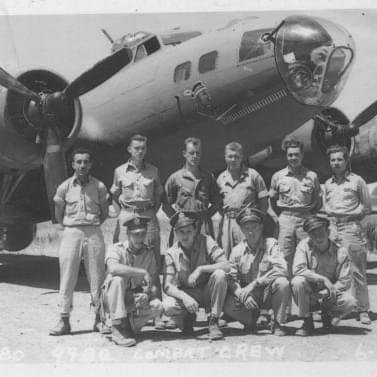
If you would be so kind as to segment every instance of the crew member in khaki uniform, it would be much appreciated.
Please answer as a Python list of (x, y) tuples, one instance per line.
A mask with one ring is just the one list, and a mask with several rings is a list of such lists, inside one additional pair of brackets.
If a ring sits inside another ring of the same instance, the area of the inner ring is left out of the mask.
[(149, 320), (161, 317), (162, 309), (162, 304), (158, 297), (158, 288), (154, 283), (159, 272), (153, 252), (145, 242), (147, 237), (147, 223), (152, 219), (148, 217), (130, 213), (128, 219), (125, 215), (122, 225), (127, 227), (127, 240), (109, 246), (105, 260), (109, 274), (103, 286), (103, 302), (104, 312), (109, 313), (112, 323), (112, 341), (119, 346), (129, 347), (136, 344), (135, 336)]
[(352, 269), (352, 293), (357, 301), (357, 308), (361, 323), (369, 325), (371, 322), (368, 312), (369, 308), (369, 300), (367, 280), (366, 276), (367, 254), (366, 241), (361, 226), (361, 221), (371, 210), (371, 201), (366, 182), (359, 176), (351, 172), (349, 168), (349, 156), (347, 148), (338, 146), (333, 146), (328, 149), (328, 155), (333, 176), (326, 181), (324, 187), (324, 207), (330, 221), (330, 228), (331, 238), (347, 249), (350, 256)]
[[(189, 211), (196, 212), (198, 217), (198, 229), (204, 234), (210, 234), (214, 239), (214, 231), (211, 218), (221, 206), (221, 197), (213, 174), (204, 172), (200, 169), (201, 147), (201, 141), (197, 138), (191, 137), (185, 140), (184, 145), (183, 155), (185, 159), (185, 164), (183, 168), (170, 175), (165, 185), (165, 199), (163, 205), (163, 210), (170, 219), (176, 212), (183, 211)], [(174, 235), (173, 230), (171, 230), (169, 245), (172, 246)]]
[[(145, 157), (147, 152), (147, 137), (140, 135), (134, 135), (130, 140), (128, 151), (130, 155), (130, 159), (124, 164), (116, 168), (114, 172), (114, 179), (113, 184), (110, 190), (113, 196), (113, 205), (119, 212), (119, 220), (116, 231), (119, 230), (118, 235), (113, 238), (116, 243), (119, 239), (125, 240), (127, 235), (124, 230), (124, 228), (119, 226), (126, 219), (133, 214), (150, 217), (151, 221), (148, 224), (147, 237), (147, 242), (155, 256), (159, 271), (161, 271), (160, 236), (160, 228), (158, 219), (156, 214), (161, 204), (163, 189), (160, 179), (158, 168), (145, 161)], [(157, 318), (154, 326), (158, 329), (164, 329), (165, 325), (162, 319)], [(155, 283), (159, 289), (159, 297), (161, 300), (161, 286), (160, 281), (158, 278)]]
[(304, 156), (303, 145), (300, 141), (294, 140), (286, 140), (283, 145), (283, 149), (286, 153), (288, 166), (274, 174), (271, 180), (270, 195), (272, 208), (279, 216), (279, 238), (278, 238), (280, 249), (286, 259), (288, 267), (289, 277), (292, 278), (292, 266), (294, 255), (298, 242), (307, 237), (302, 228), (302, 224), (307, 217), (318, 212), (322, 206), (321, 189), (319, 181), (316, 173), (305, 168), (302, 164)]
[(304, 319), (303, 327), (297, 331), (296, 335), (306, 336), (312, 334), (314, 327), (311, 312), (319, 307), (322, 311), (322, 319), (324, 328), (329, 330), (354, 309), (356, 301), (349, 291), (352, 281), (349, 256), (346, 249), (333, 242), (329, 237), (329, 220), (317, 216), (311, 216), (304, 221), (303, 228), (310, 235), (298, 244), (294, 260), (293, 269), (294, 278), (291, 283), (294, 297), (299, 309), (299, 316)]
[(104, 184), (89, 174), (92, 165), (90, 152), (84, 148), (74, 150), (72, 154), (72, 166), (75, 174), (63, 182), (57, 189), (54, 199), (56, 220), (64, 226), (59, 252), (60, 280), (60, 299), (59, 304), (61, 318), (56, 327), (50, 330), (50, 334), (55, 336), (69, 334), (71, 330), (69, 316), (73, 306), (73, 294), (77, 281), (81, 259), (83, 258), (86, 272), (89, 282), (92, 302), (96, 315), (93, 330), (99, 331), (100, 320), (99, 311), (99, 300), (101, 288), (105, 275), (105, 266), (104, 262), (105, 246), (102, 231), (100, 226), (108, 216), (108, 193)]
[(257, 209), (247, 207), (240, 213), (236, 219), (246, 239), (233, 248), (229, 260), (231, 264), (231, 271), (229, 281), (229, 291), (224, 306), (224, 314), (241, 322), (248, 331), (256, 332), (256, 324), (261, 309), (272, 309), (274, 313), (274, 320), (270, 330), (277, 335), (284, 336), (287, 330), (282, 326), (286, 321), (286, 308), (291, 297), (286, 261), (280, 251), (277, 240), (273, 238), (264, 238), (263, 233), (263, 224), (265, 213)]
[(228, 168), (219, 175), (217, 181), (222, 199), (222, 207), (220, 210), (222, 217), (219, 226), (219, 231), (217, 239), (219, 244), (222, 248), (228, 258), (232, 249), (243, 239), (243, 235), (235, 219), (244, 207), (258, 207), (261, 211), (266, 212), (268, 207), (268, 192), (264, 181), (260, 174), (255, 170), (247, 167), (242, 164), (243, 156), (243, 148), (238, 142), (233, 142), (226, 145), (225, 150), (225, 161)]
[(226, 273), (230, 271), (230, 267), (223, 251), (211, 237), (198, 233), (196, 227), (197, 215), (193, 212), (181, 212), (175, 214), (170, 222), (174, 229), (177, 240), (166, 252), (164, 269), (165, 277), (164, 291), (168, 295), (163, 301), (164, 312), (175, 320), (176, 324), (185, 333), (192, 334), (195, 314), (199, 309), (199, 305), (205, 307), (206, 311), (210, 311), (209, 320), (209, 340), (223, 339), (223, 334), (219, 327), (219, 318), (222, 312), (227, 290), (227, 280)]

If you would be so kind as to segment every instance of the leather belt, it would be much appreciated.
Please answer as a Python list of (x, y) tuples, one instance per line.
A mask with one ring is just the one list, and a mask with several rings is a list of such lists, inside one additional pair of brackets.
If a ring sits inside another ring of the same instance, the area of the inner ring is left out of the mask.
[(289, 216), (302, 217), (309, 216), (310, 214), (310, 212), (306, 210), (302, 210), (298, 209), (299, 210), (284, 210), (280, 213)]
[(153, 206), (154, 205), (150, 204), (139, 206), (129, 205), (124, 203), (124, 205), (122, 209), (129, 210), (139, 213), (144, 212), (153, 208)]
[(231, 219), (235, 219), (238, 215), (240, 212), (240, 210), (234, 209), (229, 209), (231, 210), (226, 210), (225, 213), (226, 216)]
[(336, 224), (341, 223), (353, 222), (357, 222), (361, 220), (361, 217), (359, 216), (355, 216), (349, 215), (351, 216), (333, 216), (329, 217), (330, 222), (332, 222)]

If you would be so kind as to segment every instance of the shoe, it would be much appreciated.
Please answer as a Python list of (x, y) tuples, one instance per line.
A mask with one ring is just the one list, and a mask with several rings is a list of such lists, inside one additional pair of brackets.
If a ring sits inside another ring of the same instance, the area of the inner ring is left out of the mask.
[(154, 321), (154, 328), (157, 330), (164, 330), (166, 327), (165, 323), (160, 316), (159, 318), (155, 318)]
[(331, 327), (335, 327), (338, 326), (338, 325), (340, 322), (342, 318), (338, 317), (333, 317), (331, 320)]
[(228, 324), (226, 320), (221, 318), (219, 318), (218, 323), (219, 328), (222, 328), (227, 327)]
[(364, 311), (359, 313), (360, 323), (366, 325), (371, 325), (371, 320), (367, 311)]
[(58, 336), (67, 335), (71, 333), (71, 327), (69, 321), (69, 317), (61, 317), (61, 318), (55, 327), (49, 331), (49, 335), (54, 336)]
[(209, 340), (218, 340), (223, 338), (224, 336), (222, 332), (219, 327), (219, 323), (218, 325), (219, 320), (218, 318), (212, 315), (210, 315), (209, 318), (209, 323), (208, 327), (209, 333)]
[(111, 331), (112, 335), (112, 341), (117, 345), (123, 347), (128, 347), (135, 346), (136, 344), (136, 340), (131, 336), (127, 336), (132, 334), (125, 333), (124, 328), (123, 329), (121, 325), (114, 325), (113, 323)]
[(172, 318), (168, 318), (167, 322), (165, 322), (165, 329), (173, 330), (177, 328), (177, 324), (176, 323)]
[(301, 328), (296, 331), (296, 335), (301, 336), (308, 336), (312, 334), (314, 330), (313, 318), (310, 316), (311, 317), (304, 318), (304, 322)]
[(287, 330), (283, 327), (277, 322), (275, 321), (271, 329), (271, 333), (277, 336), (284, 336), (288, 335), (288, 334)]
[(94, 332), (98, 332), (101, 334), (111, 334), (111, 329), (106, 323), (102, 321), (99, 315), (96, 315), (93, 326), (93, 330)]
[[(332, 318), (327, 311), (322, 311), (321, 314), (321, 319), (323, 326), (324, 329), (328, 330), (333, 326), (332, 321), (336, 317)], [(341, 319), (339, 319), (338, 324), (340, 320)]]
[(195, 333), (194, 332), (193, 326), (196, 319), (196, 314), (194, 313), (187, 313), (184, 315), (183, 322), (183, 328), (182, 330), (183, 334), (187, 335), (191, 335)]

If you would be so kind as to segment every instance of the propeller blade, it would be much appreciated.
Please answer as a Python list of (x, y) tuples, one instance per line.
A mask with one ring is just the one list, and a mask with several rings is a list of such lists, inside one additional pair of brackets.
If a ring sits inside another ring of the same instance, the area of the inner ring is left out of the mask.
[(353, 127), (359, 128), (368, 122), (377, 115), (377, 101), (375, 101), (365, 109), (359, 114), (357, 116), (352, 123)]
[(47, 128), (46, 145), (46, 149), (43, 162), (44, 170), (45, 182), (48, 200), (50, 208), (51, 218), (52, 222), (56, 223), (54, 212), (54, 203), (53, 199), (58, 185), (64, 181), (67, 177), (67, 167), (59, 130), (57, 126), (50, 126)]
[(0, 85), (6, 88), (14, 91), (18, 93), (24, 97), (34, 101), (38, 103), (40, 100), (40, 96), (36, 93), (29, 89), (20, 82), (6, 71), (2, 68), (0, 66)]
[(132, 58), (132, 53), (130, 49), (126, 48), (122, 48), (113, 54), (98, 62), (90, 69), (84, 72), (66, 87), (63, 93), (66, 99), (74, 99), (88, 92), (103, 83), (128, 64), (129, 64)]

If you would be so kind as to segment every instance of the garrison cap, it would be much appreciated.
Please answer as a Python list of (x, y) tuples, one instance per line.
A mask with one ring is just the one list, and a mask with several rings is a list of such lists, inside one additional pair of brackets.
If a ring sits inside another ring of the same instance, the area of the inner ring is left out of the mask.
[(181, 212), (176, 212), (170, 219), (170, 224), (174, 229), (178, 229), (189, 225), (195, 224), (196, 221), (198, 217), (197, 216), (196, 212), (190, 211), (179, 211)]
[(264, 222), (265, 214), (264, 212), (256, 208), (246, 207), (240, 212), (236, 218), (236, 221), (240, 226), (247, 222), (254, 221), (252, 222), (257, 222), (262, 224)]
[(132, 232), (137, 232), (141, 230), (143, 230), (147, 228), (147, 224), (151, 219), (150, 217), (146, 216), (140, 216), (136, 214), (131, 214), (131, 215), (124, 219), (122, 223), (122, 225), (127, 227), (127, 231)]
[(326, 227), (326, 229), (329, 225), (329, 221), (324, 217), (316, 216), (317, 215), (312, 215), (305, 220), (303, 224), (303, 230), (308, 233), (309, 233), (321, 227)]

